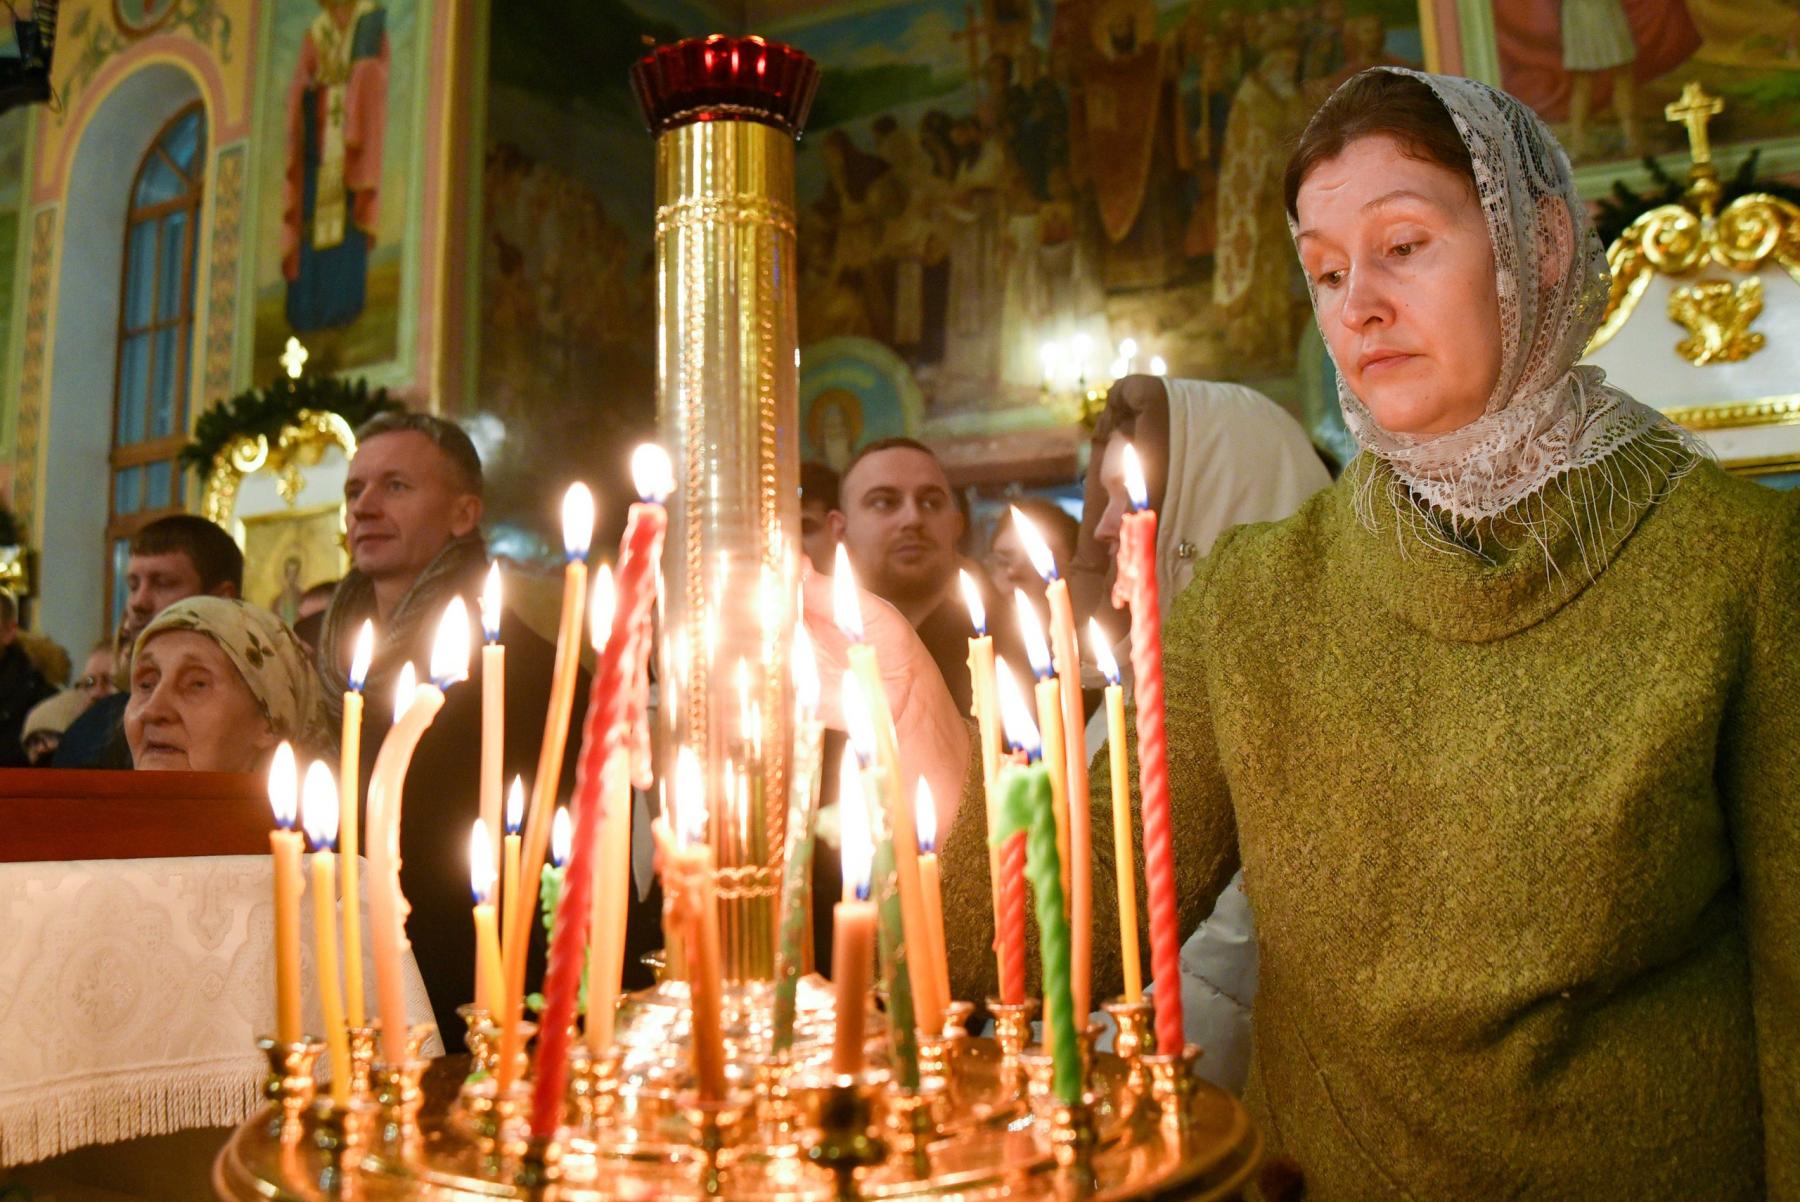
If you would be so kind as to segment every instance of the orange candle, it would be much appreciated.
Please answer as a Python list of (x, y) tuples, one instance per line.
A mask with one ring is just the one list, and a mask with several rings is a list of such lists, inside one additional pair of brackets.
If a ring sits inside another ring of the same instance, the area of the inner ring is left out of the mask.
[[(611, 1045), (623, 970), (630, 872), (631, 790), (628, 753), (622, 748), (613, 751), (602, 769), (600, 831), (589, 935), (588, 1006), (583, 1035), (588, 1046), (597, 1056)], [(590, 639), (597, 654), (603, 651), (610, 637), (617, 600), (612, 573), (603, 568), (595, 574), (590, 611)]]
[(360, 878), (359, 786), (360, 750), (363, 708), (363, 689), (372, 660), (374, 633), (372, 622), (365, 619), (356, 639), (344, 702), (339, 771), (339, 847), (343, 861), (341, 878), (347, 1018), (350, 1026), (360, 1027), (365, 1024)]
[[(505, 833), (502, 840), (503, 848), (500, 861), (500, 898), (501, 930), (511, 933), (515, 923), (514, 907), (523, 905), (529, 909), (536, 907), (533, 899), (520, 895), (519, 880), (521, 868), (521, 827), (523, 822), (524, 798), (522, 779), (516, 775), (507, 796), (505, 811)], [(528, 933), (531, 925), (528, 919), (523, 925)], [(495, 1000), (503, 1002), (503, 994)]]
[(856, 756), (846, 753), (841, 760), (839, 803), (841, 817), (840, 846), (843, 879), (849, 887), (850, 896), (834, 905), (833, 971), (835, 992), (835, 1021), (832, 1068), (835, 1075), (858, 1074), (863, 1068), (867, 1002), (871, 989), (877, 916), (875, 903), (870, 900), (870, 874), (873, 852), (867, 812)]
[[(505, 678), (505, 648), (499, 641), (502, 611), (501, 576), (498, 560), (490, 564), (480, 601), (480, 613), (485, 641), (481, 650), (482, 672), (481, 752), (479, 787), (479, 814), (489, 834), (500, 829), (504, 736)], [(490, 855), (496, 850), (489, 839)], [(509, 821), (509, 832), (517, 828)], [(503, 904), (512, 905), (508, 897)]]
[(1113, 803), (1115, 856), (1125, 1001), (1135, 1002), (1142, 999), (1141, 966), (1138, 933), (1134, 845), (1132, 836), (1123, 696), (1118, 665), (1096, 620), (1089, 619), (1089, 642), (1096, 662), (1108, 682), (1105, 692), (1105, 706), (1108, 719), (1108, 750)]
[(996, 838), (997, 807), (995, 785), (999, 765), (1002, 733), (999, 720), (994, 643), (986, 628), (985, 607), (979, 587), (966, 570), (959, 570), (959, 584), (975, 633), (969, 640), (968, 664), (971, 672), (972, 696), (972, 715), (976, 719), (981, 751), (990, 866), (990, 889), (996, 935), (994, 947), (1000, 978), (1005, 978), (1006, 951), (1003, 942), (1005, 926), (1002, 915), (1001, 857)]
[(917, 783), (914, 808), (919, 852), (918, 860), (930, 965), (935, 983), (940, 1012), (947, 1010), (951, 998), (948, 983), (947, 955), (944, 930), (942, 896), (936, 842), (937, 819), (936, 808), (928, 782), (922, 776)]
[(277, 1038), (284, 1043), (298, 1042), (302, 1037), (299, 965), (299, 914), (304, 884), (300, 870), (301, 836), (296, 826), (298, 799), (297, 767), (292, 747), (285, 740), (277, 747), (268, 777), (268, 792), (277, 827), (269, 836), (274, 869), (275, 963), (277, 1016)]
[(484, 819), (477, 818), (473, 825), (470, 846), (471, 888), (473, 899), (473, 919), (476, 935), (475, 1004), (495, 1014), (502, 998), (500, 954), (493, 900), (494, 874), (493, 843)]
[(321, 998), (330, 1068), (330, 1097), (335, 1106), (349, 1105), (351, 1066), (342, 995), (338, 955), (335, 857), (332, 850), (337, 837), (339, 812), (337, 787), (323, 761), (314, 761), (305, 773), (303, 814), (307, 837), (313, 849), (312, 864), (315, 938), (318, 966), (317, 980)]
[(1021, 634), (1036, 678), (1035, 695), (1038, 722), (1041, 732), (1042, 759), (1050, 780), (1063, 887), (1066, 895), (1070, 888), (1071, 876), (1070, 856), (1071, 846), (1066, 763), (1063, 753), (1064, 736), (1061, 697), (1061, 683), (1052, 670), (1051, 658), (1036, 609), (1022, 591), (1015, 589), (1015, 601), (1019, 616)]
[(692, 748), (684, 747), (678, 752), (672, 791), (673, 824), (657, 823), (665, 891), (672, 921), (680, 928), (685, 948), (692, 1023), (691, 1051), (698, 1094), (702, 1103), (723, 1101), (726, 1087), (721, 1019), (721, 966), (712, 849), (705, 841), (707, 820), (704, 784), (698, 761)]

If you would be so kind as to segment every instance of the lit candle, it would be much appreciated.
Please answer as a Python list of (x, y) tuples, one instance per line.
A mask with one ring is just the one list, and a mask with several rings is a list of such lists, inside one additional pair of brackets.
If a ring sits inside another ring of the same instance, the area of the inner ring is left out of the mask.
[[(1000, 893), (997, 942), (1002, 952), (999, 980), (1001, 1000), (1012, 1005), (1025, 1000), (1026, 978), (1025, 934), (1027, 910), (1025, 896), (1026, 837), (1023, 831), (1004, 839), (1000, 838), (998, 788), (991, 818), (993, 823), (990, 845), (998, 844)], [(1016, 710), (1028, 716), (1028, 710), (1016, 679), (1003, 658), (998, 658), (996, 664), (998, 712), (1003, 716)], [(1017, 719), (1006, 719), (1009, 729), (1018, 727)]]
[(833, 970), (835, 991), (835, 1024), (832, 1066), (834, 1075), (858, 1074), (863, 1068), (867, 999), (870, 993), (877, 906), (869, 900), (873, 849), (869, 829), (869, 821), (856, 756), (846, 754), (841, 761), (839, 804), (841, 817), (840, 846), (843, 879), (849, 883), (852, 897), (834, 904)]
[(409, 908), (399, 885), (400, 856), (399, 837), (405, 776), (418, 742), (444, 704), (444, 689), (467, 676), (470, 632), (466, 606), (461, 597), (453, 597), (439, 624), (430, 658), (430, 681), (415, 683), (410, 663), (402, 672), (396, 699), (397, 719), (382, 742), (370, 780), (367, 821), (371, 874), (370, 905), (383, 1057), (391, 1066), (405, 1063), (408, 1057), (408, 1026), (405, 999), (404, 959), (408, 946), (404, 925)]
[(1064, 738), (1060, 682), (1053, 672), (1051, 658), (1036, 609), (1022, 591), (1015, 589), (1015, 604), (1019, 615), (1020, 631), (1036, 679), (1035, 696), (1038, 726), (1041, 730), (1042, 752), (1051, 783), (1065, 901), (1068, 895), (1070, 872), (1070, 826), (1068, 809), (1067, 766), (1061, 750)]
[[(481, 652), (482, 688), (480, 786), (480, 816), (490, 834), (500, 828), (505, 694), (505, 648), (499, 641), (502, 611), (501, 578), (498, 560), (491, 563), (480, 599), (480, 614), (484, 640)], [(512, 906), (513, 879), (504, 879), (504, 906)], [(517, 830), (508, 812), (508, 834)], [(494, 851), (490, 837), (489, 850)]]
[(1026, 765), (1010, 764), (1001, 771), (1001, 835), (1008, 838), (1022, 832), (1027, 837), (1027, 869), (1035, 895), (1042, 965), (1044, 1027), (1043, 1042), (1053, 1056), (1053, 1092), (1060, 1101), (1071, 1104), (1081, 1097), (1082, 1069), (1071, 986), (1069, 933), (1064, 913), (1050, 782), (1035, 729), (1023, 704), (1008, 705), (1005, 714), (1009, 740), (1026, 755)]
[(336, 1106), (346, 1106), (349, 1100), (351, 1067), (342, 995), (338, 953), (335, 857), (332, 853), (338, 836), (339, 804), (337, 786), (323, 761), (310, 763), (304, 781), (303, 811), (306, 834), (313, 851), (311, 867), (314, 904), (314, 930), (318, 964), (318, 986), (321, 997), (331, 1077), (330, 1096)]
[(1065, 875), (1068, 880), (1072, 959), (1072, 985), (1078, 1021), (1085, 1022), (1091, 1008), (1092, 880), (1092, 831), (1079, 656), (1074, 616), (1067, 581), (1060, 577), (1052, 552), (1033, 523), (1015, 507), (1012, 512), (1015, 529), (1034, 567), (1046, 585), (1054, 666), (1059, 679), (1068, 832)]
[(1113, 805), (1115, 857), (1125, 1001), (1136, 1002), (1142, 998), (1141, 967), (1138, 937), (1134, 847), (1131, 823), (1123, 696), (1119, 668), (1097, 620), (1090, 618), (1088, 637), (1096, 663), (1107, 680), (1105, 705), (1108, 721), (1108, 749)]
[(558, 805), (552, 826), (548, 861), (541, 874), (540, 885), (541, 923), (547, 934), (553, 929), (556, 906), (559, 900), (564, 867), (569, 856), (572, 833), (567, 807)]
[[(616, 594), (610, 631), (594, 671), (570, 806), (573, 836), (548, 953), (532, 1109), (532, 1135), (543, 1138), (553, 1137), (560, 1120), (568, 1065), (566, 1055), (577, 1006), (591, 914), (602, 811), (613, 794), (604, 788), (608, 768), (624, 768), (642, 720), (647, 691), (645, 677), (652, 638), (652, 615), (667, 514), (661, 502), (672, 486), (669, 458), (658, 446), (644, 445), (634, 453), (632, 467), (641, 502), (630, 506), (613, 577)], [(512, 989), (522, 985), (522, 947), (517, 977), (509, 978), (508, 1023), (503, 1030), (499, 1089), (503, 1095), (510, 1086), (517, 1059), (519, 1001)], [(523, 888), (534, 882), (543, 844), (535, 849), (527, 831)]]
[(1134, 338), (1127, 337), (1120, 341), (1118, 348), (1118, 357), (1124, 364), (1127, 371), (1123, 374), (1128, 374), (1135, 369), (1135, 360), (1139, 349), (1138, 344)]
[[(521, 893), (519, 878), (521, 869), (521, 830), (524, 808), (524, 792), (522, 779), (516, 775), (507, 795), (504, 817), (505, 824), (500, 861), (500, 930), (506, 933), (502, 942), (504, 958), (504, 938), (511, 938), (516, 924), (524, 930), (529, 941), (530, 922), (517, 923), (514, 908), (523, 906), (530, 912), (532, 900)], [(504, 991), (496, 1000), (504, 1006)]]
[(1129, 602), (1139, 770), (1146, 866), (1146, 890), (1150, 919), (1152, 974), (1155, 985), (1156, 1046), (1171, 1054), (1184, 1046), (1179, 960), (1181, 935), (1177, 913), (1167, 769), (1160, 612), (1155, 560), (1157, 514), (1148, 508), (1147, 489), (1135, 449), (1127, 443), (1123, 456), (1123, 471), (1131, 509), (1121, 520), (1114, 597), (1115, 605)]
[[(564, 585), (550, 692), (530, 806), (522, 842), (521, 889), (528, 898), (537, 894), (559, 787), (579, 662), (587, 585), (587, 560), (595, 516), (593, 496), (584, 484), (577, 482), (566, 491), (561, 512), (565, 554)], [(529, 903), (511, 907), (507, 930), (503, 933), (504, 987), (499, 1085), (502, 1097), (511, 1084), (517, 1063), (532, 910)]]
[(713, 880), (714, 857), (705, 840), (707, 821), (704, 782), (693, 748), (684, 747), (678, 752), (673, 785), (673, 825), (658, 820), (657, 829), (670, 921), (680, 928), (687, 951), (687, 971), (692, 1019), (691, 1053), (699, 1098), (704, 1102), (718, 1102), (725, 1097), (724, 1057), (720, 1009), (722, 989), (717, 911)]
[(1149, 374), (1160, 377), (1166, 377), (1168, 373), (1166, 362), (1161, 356), (1151, 356), (1149, 363)]
[(485, 820), (479, 818), (474, 821), (470, 843), (470, 874), (476, 942), (475, 1004), (493, 1014), (501, 1003), (500, 954), (493, 896), (494, 877), (493, 843)]
[(365, 1022), (360, 881), (359, 764), (363, 706), (363, 689), (373, 657), (374, 631), (372, 621), (364, 620), (356, 639), (344, 701), (339, 770), (339, 845), (343, 860), (341, 877), (347, 1017), (350, 1026), (361, 1027)]
[(1001, 908), (1000, 852), (995, 840), (997, 797), (995, 786), (1000, 754), (1001, 731), (997, 705), (994, 643), (987, 631), (985, 607), (980, 588), (967, 570), (959, 570), (959, 584), (975, 634), (969, 639), (968, 665), (970, 669), (972, 690), (972, 714), (976, 720), (981, 753), (990, 865), (990, 890), (996, 935), (994, 947), (1000, 980), (1004, 981), (1006, 952), (1002, 939), (1005, 928)]
[[(900, 908), (908, 945), (925, 947), (925, 919), (917, 859), (917, 838), (911, 808), (905, 798), (895, 732), (874, 648), (865, 641), (857, 583), (844, 544), (838, 544), (833, 582), (834, 622), (850, 642), (847, 654), (850, 674), (859, 683), (872, 728), (871, 755), (881, 763), (887, 825), (891, 830)], [(942, 1030), (943, 1016), (925, 956), (910, 958), (909, 975), (919, 1028), (935, 1034)]]
[(292, 748), (285, 740), (278, 745), (268, 775), (268, 793), (276, 826), (269, 836), (274, 868), (275, 966), (277, 1017), (277, 1038), (284, 1043), (294, 1043), (302, 1038), (299, 966), (299, 913), (304, 884), (300, 870), (301, 836), (296, 827), (298, 796), (297, 766)]
[(946, 1010), (951, 1000), (948, 982), (947, 955), (943, 922), (943, 909), (938, 857), (936, 853), (936, 808), (928, 782), (922, 777), (918, 780), (915, 796), (915, 825), (917, 832), (922, 896), (928, 940), (928, 962), (933, 974), (940, 1010)]
[(823, 727), (819, 715), (820, 685), (813, 645), (803, 620), (795, 624), (790, 663), (795, 687), (795, 746), (789, 782), (772, 1041), (772, 1050), (779, 1055), (792, 1049), (798, 980), (806, 957), (805, 940), (810, 910), (812, 865), (815, 843), (814, 825), (818, 802)]
[[(877, 759), (877, 740), (865, 691), (848, 672), (841, 677), (841, 705), (850, 751), (857, 761), (863, 791), (860, 798), (873, 839), (872, 879), (877, 914), (880, 960), (888, 996), (887, 1017), (897, 1080), (902, 1087), (915, 1088), (920, 1084), (916, 1027), (938, 1034), (942, 1026), (941, 1016), (928, 1028), (916, 1013), (932, 1000), (933, 983), (928, 972), (920, 972), (927, 944), (922, 925), (909, 927), (904, 923), (900, 892), (897, 887), (897, 842), (902, 836), (892, 827), (892, 815), (900, 808), (893, 797), (892, 776)], [(857, 797), (839, 796), (840, 810), (857, 802)], [(847, 889), (845, 900), (855, 900)]]
[[(590, 915), (588, 986), (588, 1005), (583, 1035), (589, 1049), (597, 1055), (611, 1046), (622, 978), (630, 873), (631, 790), (628, 747), (614, 748), (603, 770), (604, 803), (600, 817), (599, 862)], [(603, 652), (611, 634), (617, 598), (612, 573), (604, 567), (595, 573), (589, 617), (590, 641), (597, 654)]]

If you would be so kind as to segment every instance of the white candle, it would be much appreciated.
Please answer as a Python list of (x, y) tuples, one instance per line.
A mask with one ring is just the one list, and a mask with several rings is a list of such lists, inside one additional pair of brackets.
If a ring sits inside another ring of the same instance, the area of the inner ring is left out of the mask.
[(304, 885), (300, 870), (301, 836), (296, 827), (298, 796), (297, 766), (291, 745), (284, 741), (277, 746), (268, 776), (268, 793), (277, 828), (269, 834), (274, 867), (276, 997), (277, 1007), (277, 1038), (284, 1043), (294, 1043), (302, 1038), (299, 966), (299, 911)]
[(351, 1065), (341, 990), (338, 953), (335, 867), (332, 849), (337, 835), (339, 812), (337, 788), (325, 763), (316, 760), (308, 766), (304, 787), (304, 826), (314, 852), (312, 864), (315, 936), (318, 964), (318, 985), (321, 998), (331, 1075), (330, 1092), (333, 1104), (342, 1107), (349, 1103)]
[[(484, 638), (481, 654), (482, 668), (481, 758), (480, 765), (480, 816), (490, 834), (500, 828), (505, 717), (505, 648), (499, 641), (502, 612), (501, 576), (499, 562), (491, 562), (480, 600), (480, 612)], [(495, 850), (490, 839), (490, 852)]]
[(360, 747), (364, 698), (362, 692), (373, 657), (374, 631), (372, 621), (364, 620), (356, 639), (344, 702), (344, 716), (341, 731), (339, 778), (339, 847), (343, 858), (341, 906), (344, 935), (347, 1016), (350, 1026), (361, 1027), (365, 1022), (360, 883)]

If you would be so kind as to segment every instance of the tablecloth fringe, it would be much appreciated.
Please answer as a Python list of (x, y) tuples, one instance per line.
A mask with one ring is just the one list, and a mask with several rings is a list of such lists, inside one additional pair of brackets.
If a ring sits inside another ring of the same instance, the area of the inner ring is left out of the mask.
[(174, 1066), (122, 1076), (106, 1075), (83, 1081), (66, 1081), (16, 1097), (0, 1097), (0, 1167), (43, 1160), (76, 1148), (202, 1127), (236, 1125), (250, 1116), (258, 1106), (264, 1071), (255, 1062), (238, 1062), (208, 1066)]

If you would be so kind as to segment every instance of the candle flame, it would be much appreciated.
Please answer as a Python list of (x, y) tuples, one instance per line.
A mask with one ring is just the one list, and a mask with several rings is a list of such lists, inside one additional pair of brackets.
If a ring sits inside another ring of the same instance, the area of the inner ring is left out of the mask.
[(870, 893), (873, 852), (872, 839), (861, 770), (855, 756), (843, 756), (840, 762), (839, 804), (840, 822), (840, 851), (843, 881), (850, 887), (858, 900), (867, 900)]
[(864, 642), (864, 629), (856, 579), (850, 564), (847, 548), (840, 542), (836, 548), (833, 579), (833, 615), (836, 626), (853, 643)]
[(1139, 348), (1135, 339), (1128, 337), (1120, 342), (1118, 350), (1120, 356), (1128, 360), (1136, 357)]
[(298, 801), (298, 771), (294, 752), (290, 743), (284, 740), (277, 746), (269, 769), (267, 790), (276, 825), (283, 830), (292, 830), (295, 824)]
[(857, 679), (853, 673), (846, 671), (841, 676), (841, 706), (846, 733), (852, 750), (865, 767), (871, 763), (876, 753), (876, 734), (869, 704)]
[(1132, 511), (1140, 511), (1148, 507), (1148, 491), (1141, 463), (1133, 445), (1127, 442), (1124, 447), (1122, 458), (1122, 474)]
[(640, 498), (647, 503), (663, 503), (673, 490), (672, 464), (667, 452), (656, 443), (644, 443), (633, 452), (631, 469), (635, 487)]
[(807, 719), (817, 718), (821, 692), (816, 656), (811, 639), (803, 620), (796, 622), (791, 655), (792, 670), (794, 681), (796, 706), (800, 715)]
[(1015, 506), (1011, 506), (1010, 513), (1012, 524), (1036, 572), (1047, 584), (1057, 579), (1058, 574), (1052, 552), (1033, 522)]
[(691, 746), (683, 746), (678, 752), (674, 778), (673, 799), (673, 826), (676, 837), (686, 843), (695, 843), (704, 838), (706, 822), (706, 804), (704, 779), (697, 755)]
[(522, 827), (525, 801), (521, 776), (515, 775), (508, 793), (504, 814), (505, 833), (509, 835), (518, 835)]
[(302, 793), (302, 815), (307, 838), (312, 850), (328, 852), (335, 850), (339, 825), (339, 798), (337, 786), (330, 769), (323, 761), (315, 760), (309, 764), (305, 774)]
[(490, 565), (480, 599), (480, 611), (485, 641), (489, 643), (497, 642), (499, 638), (502, 608), (501, 597), (501, 576), (499, 563), (496, 559)]
[(914, 804), (915, 818), (915, 830), (920, 854), (930, 854), (935, 852), (937, 843), (937, 815), (934, 798), (928, 780), (922, 776), (917, 781)]
[(1037, 759), (1041, 754), (1041, 741), (1038, 729), (1016, 679), (1007, 666), (1003, 657), (997, 657), (997, 684), (1005, 734), (1009, 744), (1015, 750), (1025, 752), (1029, 759)]
[(1020, 633), (1032, 669), (1038, 680), (1047, 679), (1052, 673), (1052, 659), (1047, 645), (1042, 623), (1035, 607), (1022, 590), (1015, 589), (1015, 603), (1018, 615)]
[(1149, 363), (1149, 371), (1151, 375), (1162, 377), (1167, 376), (1168, 372), (1166, 361), (1160, 356), (1152, 356)]
[(374, 631), (372, 620), (365, 619), (359, 630), (354, 647), (349, 676), (349, 686), (352, 691), (361, 692), (366, 681), (373, 655)]
[(430, 661), (431, 681), (440, 689), (467, 678), (469, 669), (470, 647), (470, 627), (466, 604), (460, 595), (452, 598), (446, 608), (434, 640)]
[(1120, 684), (1120, 672), (1116, 659), (1100, 626), (1096, 619), (1090, 618), (1088, 625), (1088, 642), (1097, 666), (1110, 685)]
[(484, 819), (476, 818), (473, 823), (469, 847), (471, 892), (476, 905), (487, 904), (492, 897), (495, 873), (493, 843)]
[(596, 652), (603, 650), (609, 641), (617, 607), (617, 588), (611, 565), (602, 564), (593, 573), (589, 602), (590, 644)]
[(562, 509), (562, 526), (566, 557), (570, 561), (586, 559), (592, 539), (595, 522), (595, 502), (589, 487), (579, 481), (570, 485), (565, 493)]
[(572, 823), (567, 806), (558, 806), (553, 820), (551, 836), (551, 855), (553, 865), (560, 868), (568, 862), (572, 844)]
[(411, 704), (417, 689), (416, 669), (410, 659), (403, 666), (396, 679), (394, 706), (394, 716), (396, 723), (402, 718)]
[(987, 632), (985, 607), (979, 586), (969, 572), (965, 569), (959, 569), (959, 586), (970, 616), (971, 623), (978, 636), (985, 636)]

